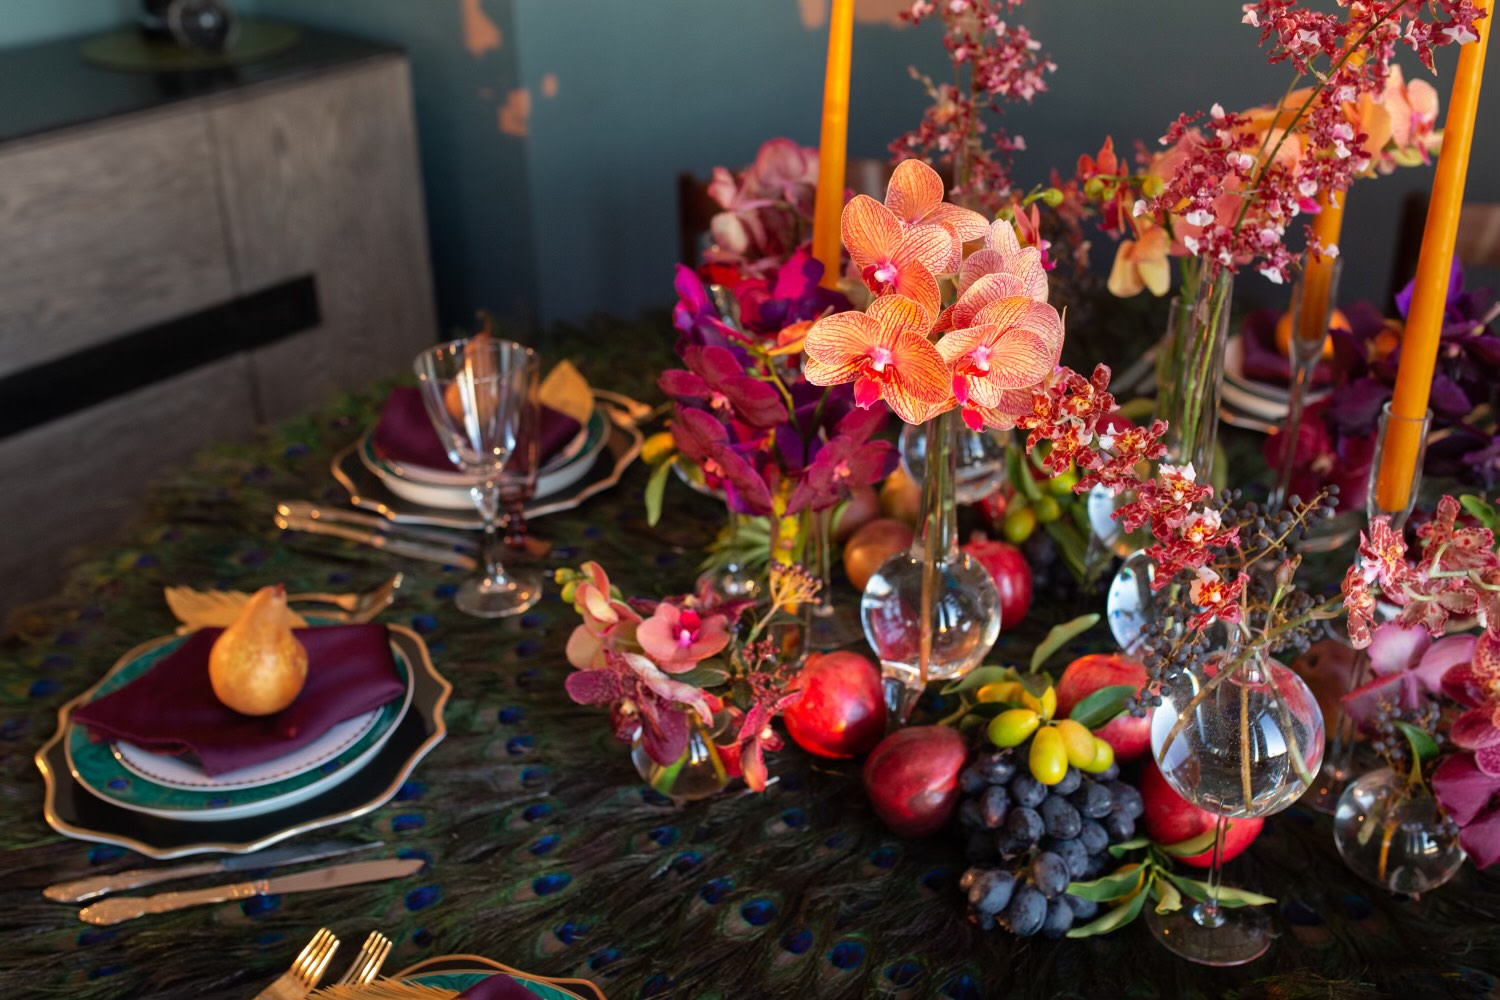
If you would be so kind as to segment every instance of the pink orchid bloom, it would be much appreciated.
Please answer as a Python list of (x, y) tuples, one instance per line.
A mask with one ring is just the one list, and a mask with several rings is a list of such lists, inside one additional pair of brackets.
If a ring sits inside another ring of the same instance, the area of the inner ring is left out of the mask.
[(856, 404), (867, 409), (882, 398), (906, 423), (922, 423), (934, 405), (951, 401), (950, 377), (942, 356), (928, 339), (932, 314), (917, 302), (898, 294), (875, 299), (864, 313), (848, 311), (818, 319), (804, 341), (806, 379), (814, 385), (827, 386), (853, 382)]
[(985, 424), (984, 409), (999, 407), (1007, 390), (1025, 389), (1048, 377), (1058, 362), (1063, 342), (1063, 325), (1055, 308), (1027, 297), (1012, 297), (988, 304), (974, 316), (972, 326), (948, 333), (937, 344), (938, 352), (951, 369), (954, 398), (963, 409), (964, 420), (972, 430), (980, 430)]
[(594, 562), (588, 562), (581, 567), (589, 579), (579, 581), (575, 588), (574, 607), (584, 621), (575, 628), (567, 643), (565, 653), (570, 664), (579, 669), (591, 669), (601, 667), (606, 650), (621, 642), (633, 642), (636, 627), (642, 622), (641, 616), (623, 601), (613, 597), (609, 580), (602, 567)]
[(694, 346), (684, 348), (683, 357), (688, 369), (668, 369), (658, 378), (658, 387), (681, 403), (704, 406), (724, 422), (736, 418), (754, 427), (771, 427), (786, 420), (786, 409), (778, 392), (772, 385), (746, 373), (745, 367), (729, 349), (718, 346)]
[[(993, 275), (1006, 275), (1015, 281), (1020, 290), (1008, 294), (1026, 295), (1042, 302), (1048, 301), (1048, 279), (1040, 249), (1035, 246), (1021, 246), (1014, 224), (1000, 218), (991, 224), (986, 231), (983, 247), (972, 254), (964, 261), (959, 273), (958, 290), (961, 302), (985, 277)], [(978, 302), (971, 308), (975, 311), (986, 302)], [(989, 300), (1005, 296), (992, 295)]]
[(1374, 629), (1368, 649), (1373, 679), (1345, 695), (1342, 702), (1349, 717), (1362, 726), (1372, 725), (1382, 702), (1399, 708), (1417, 708), (1440, 690), (1444, 676), (1454, 667), (1472, 660), (1475, 638), (1468, 635), (1450, 636), (1434, 641), (1424, 630), (1388, 623)]
[(652, 615), (637, 627), (636, 638), (642, 649), (667, 673), (681, 673), (692, 669), (697, 663), (722, 651), (731, 640), (725, 617), (721, 615), (703, 616), (693, 609), (684, 609), (663, 600)]
[(1449, 737), (1455, 745), (1473, 751), (1475, 765), (1485, 774), (1493, 778), (1500, 778), (1500, 639), (1487, 630), (1480, 635), (1474, 645), (1473, 654), (1468, 662), (1458, 664), (1444, 674), (1441, 685), (1444, 693), (1469, 709), (1453, 721)]
[(1407, 82), (1399, 65), (1392, 64), (1383, 97), (1383, 103), (1390, 116), (1390, 142), (1396, 157), (1413, 156), (1422, 161), (1441, 143), (1441, 136), (1435, 133), (1439, 110), (1439, 95), (1432, 85), (1420, 79)]
[(1433, 774), (1431, 783), (1434, 794), (1446, 815), (1460, 826), (1459, 844), (1477, 866), (1485, 869), (1500, 860), (1500, 804), (1494, 799), (1500, 791), (1500, 778), (1481, 769), (1474, 753), (1456, 753), (1444, 757)]
[(941, 177), (926, 163), (917, 159), (906, 159), (896, 166), (888, 185), (884, 206), (906, 227), (934, 224), (942, 226), (954, 239), (946, 265), (940, 269), (942, 273), (956, 272), (962, 260), (963, 244), (986, 237), (989, 227), (984, 217), (976, 212), (944, 201), (944, 187)]

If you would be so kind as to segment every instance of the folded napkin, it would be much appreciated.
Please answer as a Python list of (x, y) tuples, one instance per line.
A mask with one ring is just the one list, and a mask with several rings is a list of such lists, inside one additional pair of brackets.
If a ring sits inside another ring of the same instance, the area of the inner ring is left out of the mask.
[(376, 708), (403, 695), (406, 688), (396, 671), (385, 626), (366, 624), (298, 629), (295, 633), (308, 652), (307, 682), (295, 701), (280, 713), (264, 717), (244, 716), (223, 705), (213, 693), (208, 671), (209, 651), (222, 629), (206, 628), (193, 633), (181, 646), (140, 677), (116, 691), (75, 710), (72, 717), (98, 737), (128, 741), (152, 752), (195, 755), (207, 775), (216, 775), (276, 758), (310, 743), (338, 723)]
[[(392, 389), (375, 427), (372, 442), (377, 455), (393, 461), (446, 471), (455, 469), (427, 413), (420, 388), (406, 386)], [(543, 404), (541, 410), (537, 462), (542, 464), (563, 449), (580, 431), (580, 422)], [(525, 448), (518, 446), (518, 453), (525, 454)]]
[(459, 995), (457, 1000), (535, 1000), (536, 994), (511, 977), (503, 974), (496, 974), (478, 982)]
[[(1288, 386), (1290, 381), (1290, 360), (1277, 349), (1276, 342), (1276, 328), (1283, 314), (1274, 310), (1264, 309), (1253, 312), (1246, 317), (1242, 326), (1243, 374), (1249, 380), (1279, 386)], [(1334, 371), (1325, 359), (1315, 367), (1311, 385), (1318, 387), (1331, 385)]]

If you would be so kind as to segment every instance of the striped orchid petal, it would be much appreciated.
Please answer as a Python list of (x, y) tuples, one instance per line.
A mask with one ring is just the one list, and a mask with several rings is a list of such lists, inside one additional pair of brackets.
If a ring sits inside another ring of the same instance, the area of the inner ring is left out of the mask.
[(814, 324), (805, 341), (806, 377), (812, 384), (827, 385), (853, 382), (857, 405), (867, 408), (882, 398), (905, 422), (919, 423), (932, 405), (950, 399), (950, 380), (945, 362), (928, 338), (932, 314), (921, 304), (896, 294), (874, 300), (865, 314), (846, 312), (827, 317)]

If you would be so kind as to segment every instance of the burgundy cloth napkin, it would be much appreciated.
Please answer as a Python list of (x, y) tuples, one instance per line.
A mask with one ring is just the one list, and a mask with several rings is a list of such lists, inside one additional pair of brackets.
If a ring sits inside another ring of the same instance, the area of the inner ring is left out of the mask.
[[(1243, 374), (1250, 380), (1278, 386), (1287, 386), (1290, 382), (1290, 360), (1276, 348), (1275, 331), (1282, 314), (1273, 310), (1264, 309), (1253, 312), (1247, 316), (1242, 326)], [(1312, 383), (1316, 388), (1332, 384), (1333, 374), (1331, 366), (1325, 359), (1314, 368)]]
[[(374, 449), (379, 456), (395, 461), (449, 472), (455, 468), (429, 418), (419, 388), (406, 386), (393, 389), (384, 405), (373, 434)], [(580, 425), (575, 419), (543, 405), (540, 416), (540, 432), (537, 463), (542, 464), (566, 446), (578, 433)]]
[(336, 724), (402, 697), (406, 689), (396, 671), (385, 626), (363, 624), (299, 629), (295, 633), (307, 650), (309, 665), (305, 686), (291, 706), (270, 717), (244, 716), (223, 705), (213, 693), (208, 671), (209, 652), (222, 629), (200, 629), (140, 678), (74, 711), (73, 718), (99, 737), (124, 740), (156, 753), (194, 754), (207, 774), (216, 775), (276, 758), (312, 742)]
[(503, 974), (495, 974), (473, 985), (460, 994), (456, 1000), (535, 1000), (537, 995), (511, 977)]

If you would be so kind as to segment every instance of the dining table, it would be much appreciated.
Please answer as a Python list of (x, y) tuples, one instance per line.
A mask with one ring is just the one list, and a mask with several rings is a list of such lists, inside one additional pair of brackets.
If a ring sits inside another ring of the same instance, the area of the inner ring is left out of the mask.
[[(468, 618), (452, 605), (465, 571), (275, 527), (274, 505), (289, 497), (336, 505), (346, 499), (330, 475), (330, 460), (366, 429), (391, 383), (381, 382), (259, 432), (252, 442), (217, 444), (157, 479), (134, 525), (113, 541), (80, 553), (61, 593), (16, 613), (0, 659), (0, 996), (76, 999), (250, 997), (279, 974), (320, 926), (352, 942), (377, 929), (394, 941), (388, 971), (440, 954), (477, 954), (543, 975), (589, 978), (609, 997), (758, 998), (1245, 997), (1491, 997), (1500, 995), (1500, 878), (1468, 866), (1451, 883), (1419, 897), (1395, 896), (1361, 881), (1338, 857), (1330, 818), (1297, 805), (1270, 820), (1249, 851), (1228, 865), (1226, 881), (1272, 896), (1277, 939), (1266, 957), (1239, 968), (1202, 967), (1172, 957), (1139, 921), (1112, 934), (1077, 940), (1019, 939), (967, 923), (958, 881), (965, 867), (961, 837), (901, 840), (883, 829), (864, 799), (858, 762), (812, 758), (793, 745), (771, 757), (772, 783), (759, 795), (738, 787), (707, 800), (679, 805), (644, 785), (601, 709), (573, 704), (565, 692), (565, 643), (579, 618), (550, 582), (553, 571), (596, 559), (626, 593), (687, 593), (723, 517), (722, 503), (672, 483), (658, 524), (648, 525), (643, 496), (649, 470), (638, 462), (615, 488), (528, 526), (548, 550), (528, 558), (550, 580), (545, 597), (527, 613), (501, 621)], [(41, 889), (57, 880), (154, 863), (122, 848), (58, 835), (43, 819), (43, 782), (32, 756), (57, 728), (59, 707), (97, 681), (124, 650), (176, 627), (161, 592), (170, 585), (247, 590), (282, 582), (291, 590), (359, 591), (397, 571), (405, 581), (381, 620), (418, 632), (453, 691), (445, 711), (446, 735), (382, 808), (290, 843), (336, 835), (385, 842), (385, 853), (424, 862), (411, 878), (297, 895), (261, 896), (98, 928), (80, 922), (76, 907), (44, 900)], [(654, 405), (674, 336), (665, 315), (631, 320), (601, 318), (554, 332), (540, 344), (548, 357), (571, 357), (589, 381)], [(1041, 601), (1025, 623), (1005, 630), (987, 662), (1025, 664), (1048, 627), (1097, 603), (1097, 593)], [(1099, 626), (1071, 640), (1067, 654), (1109, 647), (1109, 633)]]

